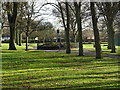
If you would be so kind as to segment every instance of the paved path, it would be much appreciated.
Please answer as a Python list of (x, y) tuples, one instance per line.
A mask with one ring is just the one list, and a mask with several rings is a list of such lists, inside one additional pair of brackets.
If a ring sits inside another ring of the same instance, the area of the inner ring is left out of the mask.
[[(96, 55), (95, 51), (91, 51), (90, 49), (84, 49), (84, 54), (88, 56), (95, 56)], [(103, 57), (107, 57), (120, 59), (120, 55), (108, 54), (102, 54)], [(67, 51), (63, 50), (44, 50), (42, 51), (51, 52), (61, 52), (65, 53)], [(78, 50), (72, 50), (71, 53), (78, 53)], [(34, 48), (31, 50), (37, 50), (37, 47), (30, 45), (30, 46)]]
[[(103, 58), (104, 57), (116, 58), (120, 59), (120, 55), (107, 54), (102, 54)], [(95, 56), (96, 55), (95, 51), (91, 51), (86, 49), (85, 51), (84, 49), (84, 54), (90, 56)], [(52, 52), (64, 52), (65, 54), (65, 50), (45, 50), (43, 51)], [(72, 50), (71, 53), (78, 53), (78, 51), (76, 50)]]

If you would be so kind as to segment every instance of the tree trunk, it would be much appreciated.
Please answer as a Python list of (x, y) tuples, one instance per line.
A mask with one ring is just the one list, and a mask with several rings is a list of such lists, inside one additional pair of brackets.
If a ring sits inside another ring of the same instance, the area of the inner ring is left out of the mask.
[(67, 27), (65, 31), (66, 41), (66, 52), (67, 54), (71, 53), (70, 46), (70, 20), (69, 11), (68, 2), (65, 2), (66, 8), (67, 21)]
[(43, 41), (44, 44), (46, 40), (46, 39), (44, 36)]
[[(111, 41), (110, 37), (111, 39), (110, 31), (111, 30), (107, 29), (108, 37), (108, 47), (106, 48), (111, 49)], [(108, 25), (107, 27), (109, 27)]]
[[(17, 2), (13, 2), (13, 7), (12, 7), (13, 11), (10, 9), (10, 5), (9, 2), (7, 2), (7, 6), (6, 7), (7, 7), (7, 15), (8, 15), (9, 28), (10, 27), (10, 42), (9, 42), (9, 50), (16, 50), (16, 47), (15, 47), (15, 22), (16, 22), (16, 17), (17, 17)], [(11, 11), (10, 11), (11, 10)], [(11, 13), (10, 12), (11, 12)]]
[[(0, 8), (0, 48), (2, 45), (1, 46), (2, 41), (2, 25), (3, 27), (2, 22), (2, 8)], [(2, 7), (2, 3), (0, 1), (0, 7)]]
[(0, 29), (0, 48), (2, 45), (1, 46), (2, 39), (2, 34)]
[(16, 44), (19, 45), (19, 30), (16, 29)]
[(10, 25), (10, 41), (9, 46), (9, 50), (16, 50), (15, 43), (15, 31), (14, 27)]
[(70, 28), (69, 23), (70, 25), (70, 19), (69, 21), (70, 17), (69, 19), (69, 13), (68, 2), (65, 3), (66, 9), (66, 11), (67, 15), (66, 13), (67, 19), (67, 26), (65, 23), (65, 18), (62, 7), (60, 2), (58, 2), (59, 8), (60, 6), (60, 11), (63, 23), (63, 24), (65, 31), (65, 35), (66, 49), (66, 53), (71, 53), (70, 46), (70, 40), (69, 35), (70, 37), (69, 32)]
[(28, 32), (26, 32), (26, 51), (28, 51)]
[(110, 38), (109, 36), (110, 42), (112, 51), (111, 49), (111, 53), (116, 53), (115, 47), (114, 34), (113, 24), (113, 20), (109, 19), (108, 22), (107, 27), (109, 31), (110, 36), (109, 34)]
[(96, 54), (96, 59), (100, 59), (101, 57), (101, 49), (100, 42), (99, 33), (97, 25), (97, 21), (95, 9), (94, 2), (90, 2), (91, 13), (92, 15), (92, 20), (94, 33), (95, 44)]
[(28, 33), (30, 29), (30, 16), (31, 15), (27, 14), (28, 15), (27, 20), (27, 24), (26, 28), (27, 26), (26, 31), (26, 51), (28, 51), (28, 39), (29, 33)]
[(76, 12), (76, 20), (78, 29), (78, 33), (79, 47), (79, 56), (83, 56), (83, 49), (82, 36), (82, 29), (81, 18), (80, 13), (81, 9), (80, 11), (81, 7), (81, 3), (80, 2), (78, 6), (77, 2), (74, 2), (74, 4)]
[(105, 18), (107, 26), (108, 32), (108, 43), (109, 47), (107, 47), (112, 49), (111, 53), (116, 53), (115, 46), (114, 38), (114, 34), (113, 23), (118, 12), (119, 12), (120, 2), (105, 2), (103, 3), (102, 4), (103, 10), (103, 14)]
[(19, 33), (19, 46), (22, 46), (22, 33)]
[(2, 39), (2, 22), (0, 22), (0, 48), (2, 45), (1, 46)]
[(73, 34), (73, 39), (74, 43), (77, 43), (77, 39), (75, 34)]

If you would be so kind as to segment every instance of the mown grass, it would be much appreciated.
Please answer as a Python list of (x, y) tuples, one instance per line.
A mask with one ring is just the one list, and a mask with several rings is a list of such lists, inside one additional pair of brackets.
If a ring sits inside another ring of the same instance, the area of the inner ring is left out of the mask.
[(101, 89), (99, 90), (106, 89), (113, 89), (120, 88), (119, 85), (118, 81), (119, 75), (119, 69), (118, 71), (119, 66), (118, 63), (119, 63), (118, 59), (108, 58), (107, 57), (100, 59), (96, 59), (93, 57), (81, 57), (77, 56), (77, 53), (67, 54), (62, 53), (58, 52), (48, 52), (33, 50), (26, 51), (18, 49), (17, 51), (13, 50), (14, 51), (6, 50), (4, 48), (2, 55), (2, 87), (5, 88), (11, 88), (14, 90), (16, 87), (16, 90), (23, 89), (23, 90), (35, 88), (35, 89), (39, 88), (40, 90), (45, 89), (55, 88), (56, 89), (72, 89), (70, 90), (77, 89), (87, 89), (85, 88), (94, 89)]
[[(120, 55), (120, 46), (116, 46), (116, 53), (110, 53), (111, 51), (111, 49), (107, 49), (107, 46), (104, 45), (107, 45), (107, 42), (101, 42), (101, 47), (103, 54), (109, 54)], [(95, 51), (95, 48), (93, 47), (94, 43), (92, 42), (91, 44), (87, 44), (87, 41), (84, 45), (83, 43), (83, 48), (86, 49), (88, 49), (90, 51)], [(29, 43), (29, 49), (33, 49), (34, 46), (35, 47), (37, 48), (37, 43)], [(21, 46), (17, 46), (16, 44), (17, 49), (20, 50), (22, 49), (23, 51), (25, 48), (25, 44), (24, 42), (22, 48)], [(8, 44), (6, 43), (5, 45), (4, 43), (2, 49), (8, 49)], [(78, 50), (78, 48), (71, 48), (71, 50), (79, 51)], [(42, 42), (41, 45), (43, 44)], [(72, 42), (72, 44), (73, 44), (73, 43)], [(32, 46), (33, 46), (33, 47), (32, 47)]]
[[(1, 50), (8, 50), (9, 48), (9, 44), (7, 43), (2, 43), (2, 47), (0, 47)], [(17, 50), (25, 50), (26, 47), (25, 44), (25, 43), (21, 45), (23, 46), (19, 46), (15, 44)], [(33, 49), (33, 47), (29, 46), (28, 45), (28, 49)]]

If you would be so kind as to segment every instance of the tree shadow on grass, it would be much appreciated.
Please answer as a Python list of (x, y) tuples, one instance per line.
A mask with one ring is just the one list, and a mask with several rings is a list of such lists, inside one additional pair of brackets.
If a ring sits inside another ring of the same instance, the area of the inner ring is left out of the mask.
[[(100, 89), (98, 90), (109, 89), (115, 88), (119, 89), (120, 88), (119, 83), (118, 81), (114, 81), (106, 80), (108, 81), (99, 80), (99, 79), (103, 79), (103, 77), (96, 77), (98, 78), (94, 77), (90, 77), (84, 78), (86, 77), (81, 77), (79, 78), (66, 78), (64, 79), (64, 78), (51, 80), (50, 78), (50, 80), (40, 81), (39, 80), (34, 82), (32, 81), (33, 82), (22, 83), (18, 82), (20, 83), (10, 84), (2, 84), (5, 86), (9, 86), (7, 85), (15, 86), (13, 85), (18, 86), (16, 85), (20, 86), (23, 85), (24, 87), (24, 83), (26, 86), (26, 83), (28, 87), (29, 85), (29, 83), (35, 84), (36, 83), (43, 83), (51, 81), (53, 81), (50, 83), (54, 82), (54, 83), (60, 80), (62, 80), (60, 81), (64, 80), (79, 79), (88, 79), (86, 78), (90, 79), (88, 78), (94, 78), (98, 79), (97, 81), (93, 82), (92, 81), (90, 82), (84, 83), (86, 82), (82, 82), (78, 84), (73, 85), (70, 83), (66, 84), (68, 85), (64, 84), (66, 85), (61, 85), (57, 86), (56, 84), (56, 86), (52, 86), (51, 88), (51, 86), (47, 88), (47, 85), (46, 88), (42, 88), (44, 89), (40, 88), (37, 89), (43, 89), (41, 90), (46, 89), (50, 89), (48, 90), (53, 89), (51, 90), (56, 89), (54, 90), (58, 89), (62, 90), (63, 89), (68, 89), (66, 90), (71, 89), (71, 90), (80, 89), (98, 89), (96, 90)], [(114, 78), (111, 76), (107, 77), (110, 78)], [(35, 89), (33, 88), (31, 87), (31, 89)]]
[[(67, 77), (65, 76), (64, 78), (64, 72), (63, 75), (59, 75), (59, 77), (57, 74), (52, 76), (51, 78), (49, 75), (45, 76), (42, 77), (42, 76), (35, 77), (23, 79), (18, 78), (20, 79), (16, 78), (15, 77), (15, 81), (24, 80), (22, 81), (29, 80), (31, 83), (36, 83), (43, 82), (54, 81), (52, 82), (57, 81), (62, 80), (60, 81), (64, 80), (64, 81), (68, 80), (83, 79), (89, 79), (87, 80), (92, 79), (97, 79), (99, 80), (97, 81), (102, 81), (98, 79), (103, 79), (115, 78), (119, 78), (118, 72), (119, 74), (120, 72), (120, 71), (115, 71), (113, 72), (93, 72), (87, 73), (89, 72), (85, 73), (75, 74), (77, 76), (72, 77), (72, 74), (71, 77)], [(24, 82), (19, 82), (15, 84), (20, 84)], [(11, 76), (4, 76), (2, 77), (6, 77), (6, 78)], [(36, 80), (34, 81), (30, 81), (30, 80), (34, 79)], [(41, 78), (43, 78), (45, 79), (37, 80)], [(116, 75), (111, 75), (110, 77), (110, 74), (114, 74)], [(53, 78), (56, 77), (57, 76), (57, 78)], [(5, 85), (7, 84), (2, 84)], [(15, 76), (17, 76), (16, 74)], [(12, 75), (11, 77), (13, 77)]]
[[(114, 63), (112, 59), (111, 58), (108, 63), (107, 59), (106, 61), (104, 60), (98, 60), (96, 61), (100, 61), (100, 63), (94, 62), (96, 63), (92, 63), (96, 60), (95, 59), (84, 59), (86, 60), (82, 59), (80, 61), (77, 57), (77, 59), (68, 60), (64, 60), (63, 58), (59, 58), (62, 60), (57, 60), (59, 61), (56, 60), (57, 58), (54, 60), (52, 58), (48, 58), (45, 60), (43, 59), (39, 60), (39, 58), (34, 58), (37, 60), (33, 60), (33, 58), (23, 58), (25, 60), (22, 60), (22, 58), (15, 58), (4, 57), (4, 59), (3, 66), (6, 65), (12, 66), (11, 67), (11, 69), (15, 69), (16, 66), (16, 70), (23, 69), (23, 67), (27, 69), (31, 64), (34, 65), (34, 68), (54, 68), (57, 67), (61, 68), (65, 67), (69, 67), (73, 68), (71, 67), (76, 67), (76, 69), (80, 69), (79, 68), (81, 69), (81, 66), (87, 68), (83, 68), (86, 69), (93, 69), (101, 67), (110, 66), (117, 66), (119, 64), (116, 60)], [(5, 68), (7, 69), (7, 67), (3, 68), (5, 67), (2, 68), (6, 69)], [(4, 63), (4, 62), (8, 62), (5, 64)], [(90, 67), (87, 67), (86, 66), (86, 64), (88, 66)], [(33, 67), (30, 66), (30, 68), (33, 68)], [(40, 65), (41, 63), (42, 65), (42, 66)], [(7, 64), (8, 63), (10, 64)], [(9, 70), (9, 67), (8, 68)]]
[[(119, 86), (117, 81), (107, 81), (109, 82), (105, 82), (91, 83), (86, 83), (78, 85), (75, 86), (75, 85), (67, 87), (53, 88), (56, 89), (65, 89), (69, 90), (67, 89), (72, 90), (82, 90), (80, 89), (84, 90), (82, 89), (87, 90), (85, 89), (92, 90), (114, 90), (112, 89), (117, 90), (120, 88), (120, 86)], [(117, 85), (113, 85), (113, 86), (109, 84), (115, 84)]]

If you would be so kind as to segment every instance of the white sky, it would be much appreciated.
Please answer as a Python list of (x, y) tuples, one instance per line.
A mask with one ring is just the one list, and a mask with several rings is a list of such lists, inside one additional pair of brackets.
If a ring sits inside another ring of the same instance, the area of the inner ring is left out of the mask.
[[(52, 11), (54, 8), (54, 7), (50, 5), (47, 5), (45, 6), (41, 9), (40, 14), (41, 14), (43, 15), (38, 18), (40, 19), (44, 19), (44, 21), (48, 21), (51, 22), (56, 29), (61, 28), (60, 26), (62, 25), (59, 23), (59, 18), (55, 17), (52, 13)], [(39, 9), (41, 7), (43, 3), (48, 2), (54, 3), (57, 1), (55, 0), (42, 0), (44, 1), (40, 0), (39, 1), (37, 0), (37, 6), (39, 6)]]

